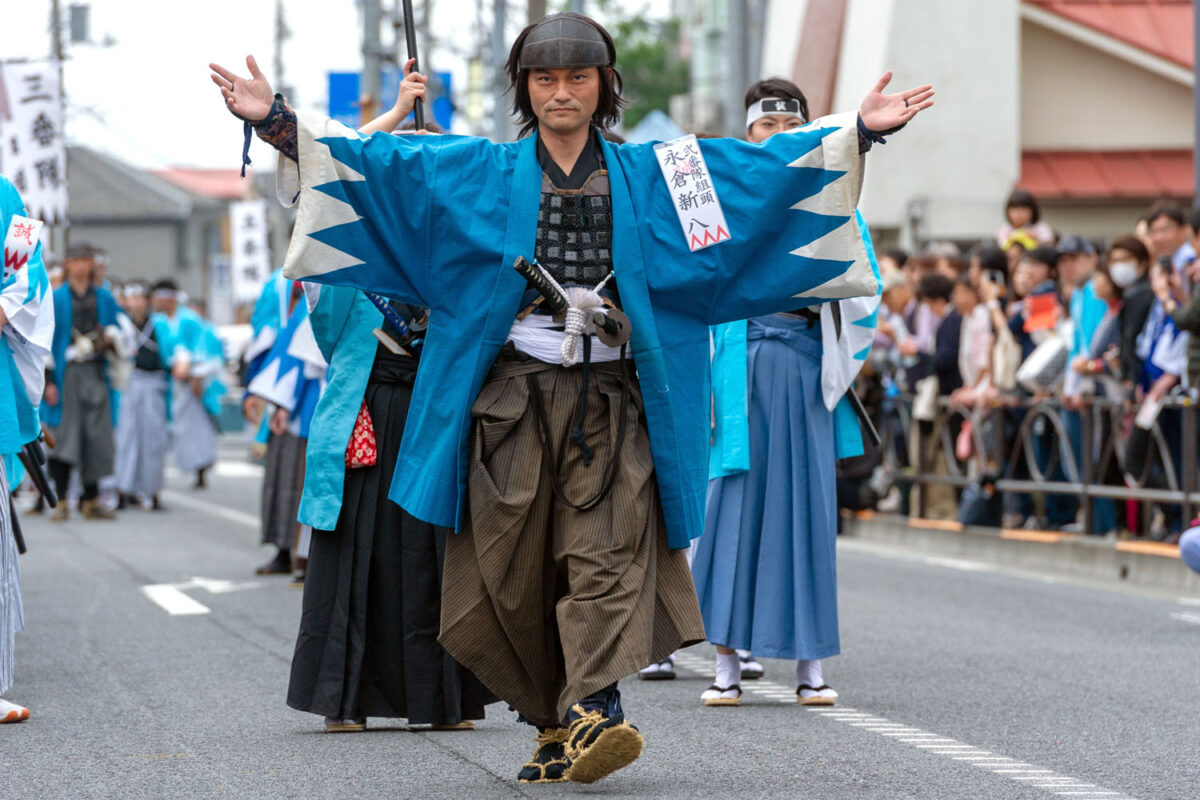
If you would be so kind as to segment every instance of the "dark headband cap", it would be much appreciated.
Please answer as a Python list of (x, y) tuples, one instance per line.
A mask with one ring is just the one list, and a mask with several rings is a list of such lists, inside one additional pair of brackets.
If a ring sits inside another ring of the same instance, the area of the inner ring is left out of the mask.
[(522, 70), (611, 66), (608, 45), (604, 37), (596, 27), (572, 15), (556, 14), (545, 18), (528, 34), (522, 46), (517, 67)]

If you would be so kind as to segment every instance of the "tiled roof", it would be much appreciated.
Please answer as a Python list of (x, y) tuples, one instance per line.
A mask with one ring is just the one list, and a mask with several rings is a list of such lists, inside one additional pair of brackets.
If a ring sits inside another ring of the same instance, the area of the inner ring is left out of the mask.
[(1191, 0), (1025, 0), (1028, 4), (1036, 6), (1182, 66), (1191, 68), (1194, 60), (1193, 24), (1193, 8)]
[(251, 176), (249, 170), (245, 179), (241, 178), (239, 169), (204, 169), (176, 167), (156, 170), (152, 170), (153, 174), (180, 187), (197, 194), (214, 199), (242, 199), (246, 194), (251, 182)]
[(69, 184), (70, 218), (76, 222), (103, 220), (122, 220), (129, 221), (186, 219), (198, 208), (214, 208), (217, 204), (114, 157), (73, 143), (67, 147)]
[(1133, 150), (1129, 151), (1026, 151), (1022, 153), (1021, 175), (1018, 185), (1040, 198), (1083, 199), (1103, 199), (1126, 198), (1144, 200), (1164, 197), (1187, 198), (1193, 195), (1193, 155), (1191, 150)]

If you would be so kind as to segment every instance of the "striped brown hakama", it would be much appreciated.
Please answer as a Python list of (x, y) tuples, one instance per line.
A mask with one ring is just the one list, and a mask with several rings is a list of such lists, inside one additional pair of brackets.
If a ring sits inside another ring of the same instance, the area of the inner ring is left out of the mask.
[[(578, 410), (583, 371), (505, 353), (497, 360), (474, 405), (469, 470), (469, 514), (463, 532), (448, 538), (440, 640), (454, 658), (479, 677), (488, 688), (538, 726), (559, 726), (572, 704), (682, 647), (705, 639), (685, 550), (668, 550), (640, 391), (631, 365), (624, 380), (620, 363), (591, 364), (584, 431), (595, 458), (585, 467), (582, 450), (568, 438)], [(628, 387), (627, 425), (610, 492), (591, 510), (577, 511), (556, 494), (553, 473), (559, 471), (563, 496), (573, 504), (584, 504), (600, 491), (619, 435), (622, 397)], [(550, 442), (543, 444), (539, 434), (537, 395), (541, 394)], [(559, 467), (553, 463), (565, 447)]]

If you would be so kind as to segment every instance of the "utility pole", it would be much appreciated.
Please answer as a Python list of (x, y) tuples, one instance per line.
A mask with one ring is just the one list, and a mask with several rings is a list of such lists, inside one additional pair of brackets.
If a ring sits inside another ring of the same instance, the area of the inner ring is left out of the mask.
[(507, 0), (494, 0), (494, 12), (492, 38), (492, 60), (494, 67), (494, 93), (493, 125), (492, 140), (498, 142), (508, 141), (512, 134), (512, 126), (507, 104), (507, 78), (504, 68), (508, 54), (508, 44), (505, 31), (507, 14)]
[(283, 4), (283, 0), (275, 0), (274, 40), (273, 69), (272, 79), (278, 92), (289, 98), (294, 105), (297, 99), (291, 96), (292, 92), (286, 81), (283, 54), (284, 43), (291, 36), (291, 32), (287, 25)]
[(382, 17), (381, 0), (363, 0), (363, 14), (362, 69), (360, 79), (360, 108), (362, 125), (377, 117), (380, 106), (382, 60), (381, 56), (380, 26)]
[(728, 0), (728, 10), (726, 42), (726, 51), (729, 63), (729, 69), (725, 84), (724, 118), (725, 122), (724, 128), (727, 135), (739, 138), (744, 137), (743, 122), (743, 105), (744, 93), (748, 83), (746, 61), (746, 22), (747, 0)]
[(569, 10), (575, 13), (581, 14), (585, 14), (585, 0), (570, 0), (569, 6)]
[(528, 0), (528, 6), (527, 21), (531, 24), (545, 17), (547, 13), (547, 0)]

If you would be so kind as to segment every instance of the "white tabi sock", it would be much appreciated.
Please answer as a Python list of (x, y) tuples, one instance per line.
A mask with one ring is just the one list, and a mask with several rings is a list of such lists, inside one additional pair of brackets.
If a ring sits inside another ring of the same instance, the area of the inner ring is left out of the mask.
[(814, 689), (823, 685), (822, 662), (819, 660), (797, 660), (797, 681), (798, 685), (802, 685), (806, 684), (813, 687)]
[(740, 684), (741, 669), (739, 657), (736, 652), (728, 655), (717, 653), (716, 658), (716, 664), (715, 685), (723, 689)]

